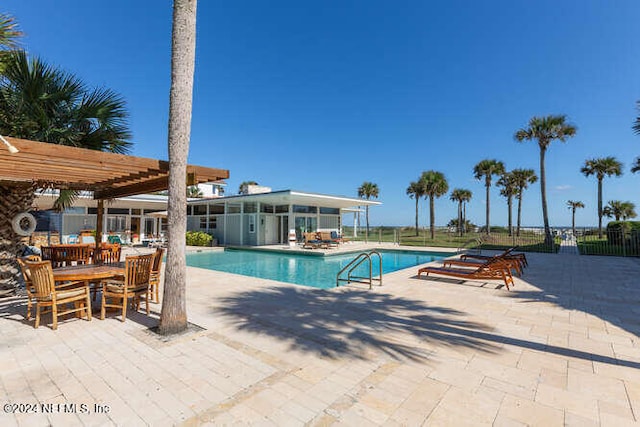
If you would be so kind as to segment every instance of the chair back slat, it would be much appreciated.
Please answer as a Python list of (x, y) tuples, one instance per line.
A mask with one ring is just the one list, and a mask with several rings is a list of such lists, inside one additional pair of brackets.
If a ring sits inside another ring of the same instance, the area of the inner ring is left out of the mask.
[(159, 272), (161, 268), (164, 251), (164, 249), (162, 248), (158, 248), (155, 253), (155, 254), (152, 267), (152, 272), (155, 273), (159, 273)]
[(29, 289), (32, 289), (33, 286), (31, 276), (31, 272), (26, 262), (41, 262), (42, 260), (40, 256), (36, 255), (29, 255), (22, 258), (18, 258), (17, 261), (19, 265), (25, 282), (25, 286)]
[(51, 261), (35, 261), (34, 262), (24, 261), (29, 270), (33, 287), (35, 290), (35, 295), (37, 299), (42, 299), (49, 298), (52, 294), (55, 285)]
[(134, 288), (142, 286), (149, 283), (149, 279), (152, 265), (155, 254), (151, 254), (125, 257), (125, 285), (129, 288)]
[(94, 254), (94, 263), (99, 264), (108, 264), (120, 262), (121, 254), (121, 246), (117, 244), (105, 244), (103, 243), (96, 251)]

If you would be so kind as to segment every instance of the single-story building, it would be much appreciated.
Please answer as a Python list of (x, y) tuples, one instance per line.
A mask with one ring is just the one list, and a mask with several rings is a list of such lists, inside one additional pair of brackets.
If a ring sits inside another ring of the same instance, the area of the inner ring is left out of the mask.
[[(354, 207), (380, 205), (377, 201), (288, 190), (220, 197), (188, 199), (187, 214), (187, 230), (192, 231), (202, 231), (213, 235), (219, 244), (255, 246), (286, 243), (289, 238), (289, 231), (294, 230), (298, 241), (302, 241), (304, 231), (335, 231), (341, 234), (343, 214), (354, 212)], [(152, 237), (164, 236), (168, 221), (163, 213), (167, 208), (167, 196), (159, 194), (144, 194), (114, 199), (105, 205), (104, 222), (102, 226), (104, 240), (110, 235), (118, 235), (123, 242), (138, 243)], [(59, 233), (63, 242), (84, 230), (96, 228), (97, 214), (97, 201), (92, 198), (90, 193), (81, 194), (72, 207), (61, 214), (50, 212), (58, 192), (48, 191), (37, 195), (34, 204), (39, 221), (38, 230), (54, 231)]]

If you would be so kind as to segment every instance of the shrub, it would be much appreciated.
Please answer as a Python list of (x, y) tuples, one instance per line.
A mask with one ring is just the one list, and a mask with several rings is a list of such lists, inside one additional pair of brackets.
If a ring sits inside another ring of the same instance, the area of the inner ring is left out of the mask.
[(211, 235), (204, 232), (196, 231), (190, 231), (186, 233), (186, 244), (190, 246), (210, 246), (213, 238)]
[[(508, 228), (500, 226), (491, 226), (490, 228), (490, 232), (494, 233), (508, 233)], [(486, 232), (486, 226), (482, 226), (481, 228), (480, 226), (479, 232), (483, 233)]]
[(640, 233), (640, 221), (612, 221), (607, 224), (606, 233), (608, 242), (615, 245), (622, 245), (624, 239), (630, 238), (633, 242), (634, 237)]

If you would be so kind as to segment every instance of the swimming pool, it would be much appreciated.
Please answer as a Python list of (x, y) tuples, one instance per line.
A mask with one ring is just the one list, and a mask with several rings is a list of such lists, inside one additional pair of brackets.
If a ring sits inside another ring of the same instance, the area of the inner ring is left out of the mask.
[[(224, 251), (211, 251), (187, 254), (186, 260), (188, 266), (214, 270), (320, 288), (328, 288), (335, 287), (336, 276), (340, 269), (356, 257), (358, 253), (345, 253), (337, 255), (323, 256), (317, 256), (250, 250), (225, 249)], [(382, 257), (383, 274), (444, 258), (452, 254), (420, 251), (380, 250)], [(379, 272), (379, 262), (374, 256), (373, 273)], [(368, 263), (367, 266), (361, 265), (362, 270), (356, 270), (355, 274), (364, 275), (368, 268)]]

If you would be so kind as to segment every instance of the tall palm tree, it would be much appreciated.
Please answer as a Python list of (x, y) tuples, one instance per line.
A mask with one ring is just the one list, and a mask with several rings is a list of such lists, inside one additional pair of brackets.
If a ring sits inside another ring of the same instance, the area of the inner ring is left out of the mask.
[(615, 221), (620, 221), (621, 217), (624, 221), (629, 218), (635, 218), (637, 215), (635, 211), (635, 204), (629, 201), (624, 202), (617, 200), (608, 201), (608, 205), (603, 208), (603, 215), (610, 218), (612, 217), (615, 218)]
[(425, 196), (424, 187), (420, 181), (415, 182), (411, 182), (409, 186), (406, 190), (406, 193), (410, 198), (415, 199), (415, 235), (419, 237), (419, 199)]
[(171, 52), (171, 80), (168, 140), (170, 171), (169, 177), (168, 230), (168, 247), (165, 271), (165, 284), (159, 330), (160, 334), (170, 334), (180, 332), (187, 329), (186, 294), (186, 262), (184, 237), (186, 233), (186, 188), (187, 160), (189, 149), (192, 111), (192, 102), (195, 62), (196, 18), (197, 0), (174, 0), (173, 7), (172, 45)]
[(598, 183), (598, 230), (599, 238), (602, 238), (603, 233), (602, 228), (602, 218), (603, 214), (602, 197), (602, 183), (605, 176), (618, 176), (622, 175), (622, 164), (615, 158), (610, 156), (610, 157), (591, 159), (585, 161), (585, 165), (581, 168), (581, 172), (587, 177), (594, 175), (597, 177)]
[(509, 236), (513, 236), (512, 211), (513, 197), (517, 196), (518, 188), (516, 184), (515, 179), (512, 172), (504, 172), (501, 176), (496, 183), (497, 186), (501, 187), (500, 194), (507, 199), (508, 213), (508, 230)]
[(639, 157), (637, 158), (636, 158), (634, 163), (632, 164), (631, 168), (631, 172), (633, 173), (640, 172), (640, 157)]
[(459, 235), (462, 236), (465, 231), (464, 227), (466, 222), (466, 219), (463, 211), (463, 207), (466, 202), (470, 201), (472, 194), (471, 190), (457, 188), (452, 191), (450, 196), (450, 200), (458, 203), (458, 219), (457, 226)]
[[(379, 194), (379, 189), (376, 183), (369, 182), (364, 182), (358, 189), (358, 197), (363, 198), (369, 200), (372, 198), (378, 198)], [(369, 205), (365, 206), (366, 220), (366, 235), (368, 238), (369, 230)]]
[(493, 159), (484, 159), (474, 166), (474, 177), (478, 180), (484, 179), (486, 190), (486, 234), (490, 235), (490, 189), (493, 176), (501, 176), (505, 171), (505, 167), (503, 162)]
[(520, 236), (521, 218), (522, 206), (522, 202), (524, 190), (528, 188), (529, 184), (537, 182), (538, 178), (535, 173), (534, 169), (514, 169), (511, 173), (513, 177), (515, 184), (517, 188), (516, 193), (516, 197), (518, 201), (517, 215), (516, 236)]
[(447, 180), (443, 173), (431, 170), (429, 171), (423, 172), (420, 178), (420, 182), (424, 187), (425, 196), (429, 198), (430, 218), (430, 233), (432, 241), (435, 237), (435, 206), (434, 204), (435, 198), (438, 198), (447, 193), (449, 188)]
[(550, 143), (554, 140), (565, 142), (569, 137), (573, 137), (576, 133), (577, 129), (574, 125), (567, 123), (565, 115), (551, 115), (544, 117), (532, 117), (529, 122), (527, 127), (519, 129), (514, 136), (517, 141), (522, 142), (526, 140), (537, 140), (539, 147), (539, 157), (540, 171), (539, 171), (543, 217), (545, 236), (545, 243), (550, 246), (553, 242), (549, 222), (546, 192), (545, 156)]
[(568, 199), (567, 204), (569, 208), (572, 212), (572, 233), (575, 237), (576, 232), (575, 231), (575, 218), (576, 210), (579, 208), (583, 208), (586, 206), (580, 201), (575, 201), (569, 200)]

